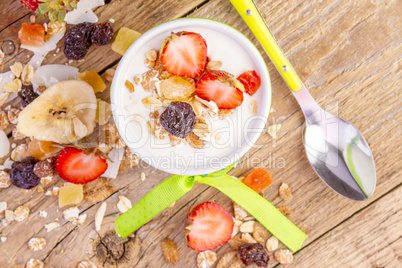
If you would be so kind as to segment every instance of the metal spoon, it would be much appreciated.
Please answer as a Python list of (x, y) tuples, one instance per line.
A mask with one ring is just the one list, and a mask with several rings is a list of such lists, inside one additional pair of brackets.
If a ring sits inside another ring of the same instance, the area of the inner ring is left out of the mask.
[(376, 183), (376, 175), (374, 159), (369, 146), (359, 131), (350, 123), (342, 119), (323, 110), (313, 99), (287, 59), (278, 45), (252, 0), (230, 0), (259, 41), (280, 73), (291, 89), (303, 112), (306, 119), (303, 140), (307, 156), (313, 168), (321, 179), (331, 188), (342, 196), (354, 200), (365, 200), (373, 194)]

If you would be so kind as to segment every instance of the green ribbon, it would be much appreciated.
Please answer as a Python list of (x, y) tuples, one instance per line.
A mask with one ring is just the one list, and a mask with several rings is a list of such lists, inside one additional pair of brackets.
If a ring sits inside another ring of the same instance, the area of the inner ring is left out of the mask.
[(303, 232), (290, 221), (277, 209), (264, 198), (244, 184), (236, 179), (226, 174), (233, 166), (232, 165), (224, 169), (210, 174), (191, 176), (175, 175), (169, 178), (153, 189), (146, 195), (134, 206), (116, 219), (116, 231), (124, 238), (135, 231), (154, 217), (185, 194), (191, 190), (195, 182), (205, 184), (213, 187), (219, 190), (230, 198), (249, 213), (269, 231), (291, 250), (296, 251), (301, 248), (302, 243), (308, 236)]

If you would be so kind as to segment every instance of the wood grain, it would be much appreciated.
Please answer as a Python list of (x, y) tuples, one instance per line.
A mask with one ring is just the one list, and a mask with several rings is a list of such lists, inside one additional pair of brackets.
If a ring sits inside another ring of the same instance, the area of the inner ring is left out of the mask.
[[(274, 113), (270, 117), (270, 123), (282, 123), (278, 139), (274, 140), (265, 131), (256, 144), (241, 160), (239, 164), (230, 174), (237, 175), (247, 174), (255, 166), (267, 168), (273, 175), (273, 183), (264, 193), (264, 197), (275, 205), (288, 205), (294, 212), (288, 217), (309, 235), (302, 251), (296, 256), (294, 267), (325, 267), (341, 262), (343, 267), (354, 267), (347, 261), (355, 258), (370, 267), (375, 265), (394, 268), (400, 254), (401, 240), (392, 231), (402, 214), (393, 212), (400, 210), (401, 173), (399, 153), (402, 149), (400, 121), (401, 104), (400, 97), (402, 44), (400, 36), (402, 4), (399, 0), (345, 1), (258, 0), (256, 4), (285, 52), (313, 96), (321, 106), (353, 123), (363, 134), (369, 143), (375, 157), (378, 181), (375, 194), (369, 200), (357, 203), (342, 198), (326, 187), (309, 166), (301, 141), (304, 118), (289, 90), (266, 56), (271, 78)], [(0, 263), (10, 267), (24, 267), (27, 260), (33, 257), (44, 260), (47, 267), (75, 267), (81, 259), (96, 259), (92, 243), (96, 237), (93, 219), (100, 204), (82, 203), (79, 207), (88, 214), (88, 220), (83, 226), (76, 227), (62, 219), (62, 209), (58, 209), (56, 197), (48, 197), (34, 191), (26, 194), (14, 187), (0, 191), (0, 201), (7, 201), (11, 210), (23, 204), (31, 208), (31, 215), (28, 220), (20, 223), (14, 222), (8, 226), (0, 226), (0, 234), (8, 238), (5, 243), (0, 243), (1, 250), (6, 250), (10, 254), (0, 256)], [(124, 26), (140, 31), (145, 31), (163, 21), (186, 15), (212, 18), (225, 22), (241, 31), (265, 54), (229, 1), (216, 0), (204, 1), (138, 1), (120, 0), (95, 10), (102, 21), (112, 18), (116, 20), (116, 28)], [(184, 219), (192, 202), (214, 201), (231, 210), (232, 201), (217, 190), (197, 184), (192, 191), (140, 229), (136, 234), (141, 238), (140, 255), (128, 262), (127, 267), (171, 267), (163, 259), (160, 247), (162, 239), (169, 237), (178, 245), (179, 261), (174, 267), (196, 267), (196, 253), (187, 248), (184, 241)], [(131, 170), (111, 182), (117, 191), (106, 200), (108, 204), (104, 229), (113, 229), (111, 222), (119, 214), (116, 206), (119, 195), (125, 195), (135, 203), (150, 190), (170, 176), (141, 162), (140, 166)], [(92, 47), (85, 61), (73, 64), (83, 70), (92, 69), (99, 71), (116, 64), (120, 56), (106, 47)], [(12, 24), (0, 32), (0, 41), (15, 37), (21, 24), (30, 20), (23, 10), (18, 9), (18, 14)], [(32, 254), (26, 243), (33, 236), (44, 236), (49, 243), (44, 250)], [(290, 185), (294, 198), (286, 203), (277, 196), (278, 186), (285, 181)], [(15, 60), (27, 62), (26, 52), (20, 51), (8, 57), (6, 67)], [(47, 234), (43, 225), (59, 218), (61, 227)], [(61, 52), (54, 57), (50, 55), (44, 63), (66, 63), (64, 56)], [(230, 248), (226, 244), (217, 251), (219, 259)], [(46, 210), (49, 216), (45, 219), (38, 216), (39, 210)], [(332, 258), (315, 258), (316, 251)], [(140, 172), (146, 172), (147, 178), (143, 183), (140, 179)], [(369, 227), (361, 232), (358, 226), (364, 223)], [(375, 233), (372, 240), (361, 235)], [(270, 267), (276, 266), (276, 261), (271, 261)], [(109, 94), (105, 93), (98, 95), (104, 98)], [(374, 232), (380, 223), (380, 231)], [(371, 222), (373, 215), (379, 216)], [(341, 243), (348, 244), (340, 249)], [(54, 181), (57, 186), (62, 181)], [(360, 256), (368, 256), (367, 261)], [(376, 242), (378, 250), (374, 252)]]

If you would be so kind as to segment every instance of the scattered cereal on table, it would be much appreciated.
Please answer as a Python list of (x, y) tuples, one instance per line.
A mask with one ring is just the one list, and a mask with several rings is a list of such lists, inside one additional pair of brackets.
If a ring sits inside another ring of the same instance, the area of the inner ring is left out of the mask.
[(240, 220), (242, 220), (247, 217), (248, 213), (241, 207), (236, 203), (233, 203), (234, 211), (234, 213), (235, 219)]
[(38, 251), (43, 249), (46, 245), (46, 240), (44, 238), (40, 237), (34, 237), (36, 238), (31, 238), (28, 243), (28, 246), (30, 250), (34, 251)]
[(217, 259), (217, 256), (215, 252), (208, 250), (207, 251), (201, 252), (197, 255), (197, 264), (198, 268), (208, 268), (213, 266)]
[(293, 262), (293, 256), (292, 252), (289, 251), (291, 250), (284, 249), (280, 249), (274, 252), (276, 253), (274, 254), (275, 258), (279, 263), (284, 264), (289, 264)]
[(123, 196), (119, 196), (119, 202), (117, 203), (117, 207), (121, 213), (123, 213), (127, 211), (132, 207), (132, 203), (131, 202), (127, 197)]
[(0, 188), (8, 188), (11, 184), (11, 178), (9, 173), (5, 171), (1, 170), (0, 173)]
[(282, 214), (286, 216), (286, 215), (290, 215), (292, 212), (292, 211), (289, 207), (285, 206), (281, 206), (279, 207), (278, 208), (278, 209)]
[(252, 234), (254, 239), (258, 242), (265, 242), (268, 238), (270, 234), (268, 230), (260, 223), (256, 221), (254, 224), (254, 229)]
[(79, 214), (79, 210), (78, 207), (74, 206), (74, 207), (69, 208), (63, 211), (63, 215), (66, 221), (72, 221), (78, 219)]
[(252, 233), (254, 229), (254, 221), (247, 221), (243, 223), (240, 226), (240, 232), (245, 233)]
[(61, 225), (57, 222), (51, 222), (51, 223), (44, 225), (44, 226), (47, 231), (48, 232), (49, 232), (60, 226)]
[(26, 268), (44, 268), (44, 264), (41, 260), (37, 259), (35, 259), (31, 258), (26, 264)]
[(286, 200), (290, 200), (292, 197), (292, 195), (289, 187), (288, 184), (287, 184), (283, 182), (280, 187), (279, 190), (279, 195), (282, 199), (286, 201)]
[(14, 212), (14, 219), (19, 222), (20, 222), (28, 218), (30, 210), (27, 206), (19, 206)]
[(279, 243), (278, 239), (274, 236), (273, 236), (269, 238), (266, 243), (266, 247), (268, 251), (275, 251), (278, 247)]
[(93, 262), (89, 261), (82, 261), (78, 264), (77, 268), (97, 268), (97, 267)]
[(170, 239), (167, 238), (162, 241), (162, 252), (165, 259), (169, 264), (175, 264), (178, 260), (178, 253), (177, 248), (174, 242)]

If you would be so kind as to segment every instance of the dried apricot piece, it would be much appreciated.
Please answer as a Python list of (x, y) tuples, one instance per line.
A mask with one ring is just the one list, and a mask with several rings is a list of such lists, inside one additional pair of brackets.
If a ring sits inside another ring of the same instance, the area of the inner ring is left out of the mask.
[(168, 79), (160, 81), (160, 89), (162, 96), (162, 97), (175, 101), (184, 101), (188, 99), (195, 91), (195, 86), (190, 82), (178, 76), (173, 76)]
[(272, 183), (271, 176), (269, 172), (261, 168), (257, 168), (250, 173), (243, 179), (243, 183), (245, 184), (252, 189), (257, 192), (259, 192), (266, 188)]
[(18, 33), (18, 37), (20, 40), (21, 44), (31, 46), (40, 47), (44, 45), (45, 41), (44, 42), (45, 33), (45, 29), (42, 25), (36, 24), (31, 25), (29, 24), (23, 23), (21, 28), (19, 32)]
[(126, 52), (126, 51), (137, 38), (141, 36), (141, 33), (138, 32), (122, 26), (115, 36), (115, 39), (111, 47), (114, 51), (122, 55)]
[(95, 93), (100, 92), (106, 89), (106, 86), (103, 80), (99, 74), (97, 72), (93, 71), (87, 71), (83, 73), (79, 73), (77, 76), (78, 79), (88, 83), (90, 85), (91, 85)]

